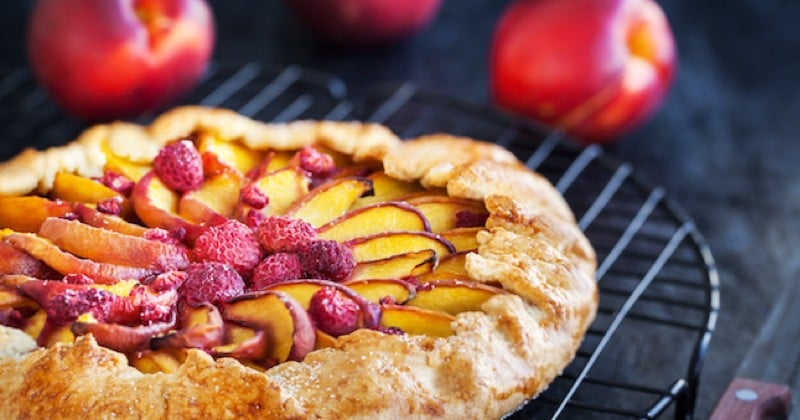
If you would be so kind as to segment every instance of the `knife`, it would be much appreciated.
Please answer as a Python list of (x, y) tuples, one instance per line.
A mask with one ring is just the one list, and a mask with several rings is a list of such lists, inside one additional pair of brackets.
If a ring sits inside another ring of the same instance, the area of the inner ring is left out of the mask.
[[(720, 399), (711, 416), (711, 420), (768, 419), (788, 419), (791, 412), (792, 391), (788, 384), (797, 384), (800, 377), (800, 282), (790, 280), (781, 292), (781, 296), (763, 325), (761, 331), (737, 370), (736, 376)], [(795, 417), (800, 418), (800, 413), (795, 413)]]

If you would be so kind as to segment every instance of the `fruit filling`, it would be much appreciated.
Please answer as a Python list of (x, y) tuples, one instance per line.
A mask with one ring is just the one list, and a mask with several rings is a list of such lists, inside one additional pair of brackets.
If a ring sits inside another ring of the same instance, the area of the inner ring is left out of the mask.
[(296, 151), (255, 151), (205, 132), (165, 144), (150, 166), (129, 163), (109, 149), (103, 177), (89, 178), (70, 173), (59, 173), (48, 196), (0, 197), (0, 325), (23, 330), (44, 347), (89, 334), (101, 345), (126, 354), (132, 366), (144, 372), (171, 372), (179, 367), (189, 349), (198, 349), (216, 357), (234, 357), (250, 368), (265, 369), (287, 360), (301, 360), (311, 351), (336, 345), (337, 338), (363, 328), (382, 334), (451, 336), (451, 325), (458, 313), (481, 310), (481, 304), (504, 290), (470, 280), (465, 268), (466, 255), (478, 249), (477, 235), (489, 216), (482, 202), (449, 197), (445, 192), (394, 179), (383, 172), (379, 162), (353, 162), (346, 156), (319, 146), (308, 146)]

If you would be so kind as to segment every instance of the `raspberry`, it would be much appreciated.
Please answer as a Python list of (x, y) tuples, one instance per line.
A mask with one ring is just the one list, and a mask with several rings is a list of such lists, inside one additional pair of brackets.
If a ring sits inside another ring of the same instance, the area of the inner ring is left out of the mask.
[(240, 198), (243, 203), (249, 206), (259, 210), (263, 208), (268, 204), (269, 200), (266, 194), (261, 190), (254, 184), (249, 184), (240, 190)]
[(252, 279), (253, 287), (254, 290), (263, 290), (268, 286), (275, 283), (302, 278), (303, 274), (303, 268), (297, 255), (286, 253), (277, 253), (267, 257), (255, 268)]
[(145, 325), (151, 325), (152, 323), (165, 322), (169, 320), (173, 313), (173, 309), (171, 306), (151, 303), (141, 305), (139, 317), (140, 322)]
[(303, 220), (290, 218), (283, 216), (268, 216), (265, 220), (258, 225), (257, 232), (258, 240), (267, 252), (292, 252), (296, 250), (300, 247), (310, 242), (315, 238), (317, 233), (313, 226)]
[(63, 277), (62, 281), (68, 284), (75, 285), (90, 285), (94, 284), (94, 280), (91, 278), (83, 274), (70, 273)]
[(197, 188), (203, 182), (203, 163), (201, 155), (194, 146), (192, 142), (188, 140), (183, 140), (170, 143), (162, 148), (154, 161), (154, 168), (158, 176), (165, 185), (171, 189), (180, 192), (190, 191)]
[(247, 276), (259, 262), (261, 258), (261, 251), (254, 232), (246, 225), (236, 220), (231, 219), (220, 225), (208, 228), (196, 239), (194, 249), (195, 260), (199, 262), (216, 262), (228, 264), (241, 274)]
[(314, 319), (319, 329), (333, 336), (338, 336), (350, 333), (358, 328), (358, 322), (359, 308), (357, 304), (350, 299), (339, 294), (336, 289), (329, 287), (324, 287), (315, 293), (312, 297), (308, 311), (310, 316)]
[(310, 278), (325, 279), (339, 282), (344, 280), (350, 275), (356, 264), (355, 260), (349, 248), (333, 240), (316, 240), (306, 244), (298, 249), (298, 255), (304, 268), (306, 276)]
[(177, 290), (185, 281), (187, 277), (187, 273), (182, 271), (170, 271), (157, 275), (155, 278), (149, 285), (151, 289), (157, 292), (161, 292), (169, 290)]
[(148, 229), (143, 236), (146, 239), (154, 240), (165, 243), (175, 245), (179, 245), (186, 235), (186, 229), (181, 227), (170, 230), (159, 228)]
[(123, 199), (120, 197), (114, 197), (108, 198), (102, 200), (97, 203), (97, 210), (103, 213), (114, 215), (119, 215), (122, 211), (121, 203)]
[(80, 315), (91, 311), (94, 316), (98, 318), (104, 318), (110, 307), (114, 299), (114, 295), (110, 292), (94, 288), (88, 288), (86, 289), (67, 289), (60, 293), (50, 298), (45, 305), (48, 320), (57, 324), (62, 324), (74, 320)]
[(96, 180), (109, 188), (126, 196), (129, 196), (135, 184), (132, 180), (116, 172), (105, 170), (102, 177), (94, 178)]
[(320, 152), (312, 146), (306, 146), (299, 150), (294, 158), (296, 161), (298, 166), (309, 173), (314, 177), (327, 177), (333, 174), (336, 170), (335, 162), (331, 156), (325, 153)]
[(246, 215), (244, 221), (247, 225), (253, 229), (256, 229), (258, 225), (267, 219), (266, 215), (259, 211), (254, 209), (250, 209)]
[(217, 304), (228, 300), (244, 292), (244, 282), (239, 274), (229, 265), (213, 262), (191, 264), (187, 270), (187, 277), (179, 290), (189, 305), (196, 306), (206, 302)]
[(456, 213), (456, 228), (467, 227), (479, 227), (484, 226), (486, 221), (488, 217), (488, 213), (478, 212), (474, 212), (467, 210), (461, 210)]

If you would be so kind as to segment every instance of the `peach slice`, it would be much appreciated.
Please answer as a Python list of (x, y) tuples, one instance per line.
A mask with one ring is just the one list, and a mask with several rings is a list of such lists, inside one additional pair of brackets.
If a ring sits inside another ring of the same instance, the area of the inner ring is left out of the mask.
[(117, 216), (112, 215), (100, 212), (92, 208), (81, 203), (76, 203), (74, 211), (78, 216), (79, 220), (86, 224), (94, 227), (101, 228), (127, 235), (141, 237), (147, 232), (147, 228), (128, 222)]
[(438, 261), (435, 251), (427, 249), (421, 251), (408, 253), (397, 255), (384, 259), (361, 263), (357, 264), (348, 279), (350, 281), (370, 279), (396, 279), (414, 276), (419, 276), (432, 271)]
[[(171, 190), (151, 171), (136, 183), (131, 193), (131, 199), (135, 212), (145, 225), (152, 228), (159, 227), (169, 230), (182, 228), (186, 231), (186, 235), (190, 242), (202, 233), (203, 228), (180, 217), (177, 213), (179, 198), (177, 194)], [(220, 222), (224, 221), (223, 217)]]
[[(288, 167), (277, 171), (268, 173), (254, 181), (255, 186), (267, 196), (269, 201), (267, 206), (260, 211), (265, 214), (283, 215), (296, 202), (306, 195), (311, 181), (305, 172), (295, 167)], [(236, 212), (239, 219), (243, 220), (251, 207), (241, 203)]]
[(59, 200), (52, 201), (45, 198), (34, 196), (24, 196), (22, 197), (0, 197), (0, 228), (7, 228), (19, 232), (36, 232), (43, 221), (48, 217), (62, 217), (73, 211), (73, 204)]
[(139, 180), (148, 172), (153, 168), (149, 165), (143, 164), (133, 162), (121, 157), (111, 154), (106, 155), (107, 160), (104, 166), (104, 170), (115, 172), (124, 176), (134, 181), (135, 182)]
[(438, 235), (423, 231), (410, 232), (406, 231), (399, 232), (386, 232), (350, 240), (344, 243), (351, 249), (356, 262), (364, 262), (388, 258), (392, 256), (406, 253), (432, 249), (436, 254), (440, 258), (455, 252), (455, 248), (449, 241)]
[(396, 202), (388, 202), (374, 204), (351, 211), (319, 228), (319, 237), (323, 239), (336, 240), (340, 242), (344, 242), (352, 239), (374, 235), (385, 232), (396, 231), (430, 231), (430, 226), (427, 220), (421, 212), (408, 204)]
[(0, 275), (15, 274), (41, 278), (51, 277), (53, 272), (49, 267), (39, 260), (35, 258), (7, 243), (0, 241)]
[(318, 329), (316, 331), (316, 341), (315, 350), (325, 348), (331, 348), (335, 347), (337, 338), (330, 335)]
[(23, 330), (27, 335), (36, 340), (41, 336), (44, 329), (46, 323), (47, 317), (46, 311), (44, 309), (40, 309), (27, 319)]
[(374, 195), (360, 198), (353, 203), (352, 209), (359, 208), (376, 203), (396, 200), (411, 193), (424, 191), (423, 187), (418, 183), (413, 183), (399, 180), (391, 177), (380, 171), (367, 176), (373, 183)]
[(359, 306), (361, 313), (361, 324), (367, 328), (374, 328), (378, 326), (380, 315), (380, 307), (345, 285), (326, 280), (316, 279), (300, 279), (277, 283), (265, 289), (284, 293), (292, 297), (306, 310), (309, 308), (311, 299), (315, 293), (324, 287), (329, 287), (334, 288), (352, 300)]
[(45, 322), (41, 331), (36, 340), (38, 345), (44, 347), (51, 347), (58, 343), (70, 343), (74, 341), (75, 335), (72, 331), (69, 324), (65, 325), (57, 325), (50, 322)]
[(480, 222), (482, 226), (488, 214), (484, 204), (478, 201), (462, 199), (453, 197), (437, 196), (425, 196), (409, 199), (406, 201), (421, 211), (429, 221), (431, 227), (431, 231), (437, 233), (453, 229), (459, 227), (474, 227), (472, 226), (462, 226), (461, 218), (467, 220), (471, 225)]
[(292, 152), (284, 151), (270, 151), (266, 161), (266, 165), (264, 167), (264, 173), (272, 172), (286, 168), (290, 165), (293, 154)]
[(504, 290), (473, 281), (469, 282), (454, 280), (439, 280), (426, 283), (418, 288), (416, 296), (408, 301), (406, 305), (444, 312), (454, 315), (469, 311), (479, 311), (483, 303), (490, 298), (498, 294), (506, 294)]
[(221, 345), (223, 337), (224, 327), (222, 318), (217, 308), (212, 305), (206, 303), (198, 307), (185, 307), (180, 315), (181, 321), (181, 330), (170, 333), (164, 336), (151, 338), (150, 347), (156, 350), (164, 348), (202, 348), (207, 349), (212, 347)]
[(33, 280), (39, 281), (43, 281), (36, 277), (18, 274), (10, 274), (6, 275), (0, 275), (0, 287), (7, 286), (16, 287)]
[(462, 251), (472, 251), (478, 249), (477, 233), (485, 228), (479, 227), (470, 227), (468, 228), (458, 228), (444, 231), (439, 234), (441, 237), (447, 240), (455, 247), (455, 251), (461, 252)]
[(354, 201), (360, 197), (372, 194), (372, 183), (368, 178), (348, 177), (329, 181), (315, 188), (291, 207), (286, 214), (291, 217), (302, 219), (317, 228), (343, 215), (350, 207)]
[(235, 172), (223, 172), (205, 180), (199, 189), (185, 193), (181, 198), (178, 205), (178, 213), (183, 217), (196, 223), (209, 223), (222, 216), (229, 218), (234, 215), (234, 211), (239, 200), (239, 192), (244, 181), (241, 175)]
[(143, 373), (156, 373), (158, 372), (171, 373), (177, 370), (181, 366), (181, 361), (173, 354), (167, 351), (161, 350), (155, 351), (145, 351), (135, 352), (129, 356), (130, 364)]
[(214, 154), (221, 163), (244, 174), (258, 166), (264, 159), (264, 153), (247, 148), (234, 142), (222, 140), (209, 133), (201, 133), (197, 140), (197, 148), (200, 153), (209, 152)]
[(166, 332), (173, 328), (175, 324), (175, 317), (173, 313), (171, 321), (133, 327), (117, 324), (76, 321), (71, 324), (70, 330), (75, 336), (79, 336), (91, 333), (100, 345), (118, 351), (126, 353), (138, 351), (147, 349), (152, 337)]
[(381, 305), (382, 312), (381, 325), (386, 328), (394, 327), (399, 329), (410, 335), (422, 335), (438, 337), (447, 337), (453, 334), (451, 324), (455, 319), (452, 315), (442, 312), (429, 310), (416, 307), (387, 304)]
[(369, 280), (362, 280), (348, 281), (343, 284), (368, 300), (375, 303), (379, 303), (384, 297), (391, 297), (395, 302), (402, 304), (415, 295), (415, 289), (411, 284), (405, 281), (397, 279), (373, 279)]
[(155, 273), (153, 270), (136, 267), (130, 267), (92, 261), (78, 258), (60, 249), (49, 240), (30, 234), (14, 234), (6, 236), (3, 240), (19, 249), (40, 260), (58, 272), (64, 274), (72, 273), (85, 275), (93, 279), (98, 284), (111, 284), (130, 279), (141, 279)]
[(183, 247), (145, 238), (120, 234), (112, 231), (90, 226), (77, 221), (55, 218), (47, 218), (42, 224), (38, 232), (39, 236), (49, 239), (62, 250), (98, 263), (104, 263), (122, 265), (160, 271), (180, 270), (188, 267), (189, 263), (188, 251)]
[(36, 308), (37, 304), (33, 301), (20, 295), (16, 290), (17, 289), (6, 286), (0, 286), (0, 309), (17, 308), (23, 307)]
[(125, 196), (95, 180), (85, 177), (66, 172), (58, 172), (55, 177), (52, 189), (50, 193), (53, 198), (59, 199), (70, 202), (95, 204), (106, 199), (117, 198), (120, 202), (122, 210), (121, 216), (125, 217), (129, 216), (132, 210), (130, 201)]
[(250, 336), (240, 335), (234, 340), (228, 344), (217, 346), (212, 348), (212, 353), (218, 357), (232, 357), (241, 360), (261, 360), (267, 358), (270, 350), (267, 335), (264, 331), (259, 330), (257, 331), (249, 328), (239, 327), (252, 333)]
[(456, 279), (459, 278), (468, 278), (468, 274), (465, 267), (466, 260), (466, 256), (470, 251), (461, 251), (449, 255), (441, 259), (437, 267), (432, 272), (419, 276), (418, 280), (422, 282), (427, 282), (433, 279), (440, 279), (443, 277)]
[(225, 319), (256, 328), (265, 332), (270, 345), (268, 358), (281, 362), (288, 360), (302, 360), (306, 354), (314, 349), (316, 337), (312, 321), (305, 309), (293, 298), (287, 294), (275, 291), (268, 290), (257, 293), (241, 295), (222, 305)]

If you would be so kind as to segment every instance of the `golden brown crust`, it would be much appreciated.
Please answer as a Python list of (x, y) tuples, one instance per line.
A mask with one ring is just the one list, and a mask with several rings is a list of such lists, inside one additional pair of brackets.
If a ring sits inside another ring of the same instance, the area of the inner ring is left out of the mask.
[[(484, 200), (490, 213), (486, 230), (479, 233), (479, 253), (468, 255), (467, 271), (475, 280), (498, 283), (515, 294), (495, 296), (484, 304), (481, 311), (458, 314), (452, 337), (390, 336), (363, 329), (337, 340), (336, 347), (311, 352), (302, 363), (285, 362), (261, 374), (230, 359), (214, 360), (200, 351), (192, 351), (179, 370), (171, 374), (142, 374), (127, 365), (124, 355), (99, 347), (91, 337), (80, 337), (75, 343), (36, 351), (21, 359), (8, 358), (2, 350), (14, 345), (0, 341), (0, 376), (6, 381), (0, 389), (0, 418), (115, 416), (119, 417), (226, 418), (400, 418), (497, 418), (543, 390), (571, 360), (598, 306), (594, 280), (595, 256), (562, 198), (546, 180), (522, 166), (510, 153), (494, 145), (444, 135), (430, 136), (401, 144), (386, 128), (370, 124), (326, 122), (303, 122), (275, 125), (255, 122), (228, 111), (193, 107), (176, 109), (157, 119), (147, 130), (145, 142), (159, 144), (202, 128), (253, 147), (291, 149), (316, 142), (359, 159), (381, 159), (388, 174), (405, 180), (421, 180), (425, 185), (446, 187), (449, 195)], [(29, 163), (40, 166), (42, 157), (26, 152), (25, 163), (7, 163), (0, 166), (0, 179), (12, 178)], [(47, 186), (47, 177), (41, 173), (0, 194), (21, 194)]]

